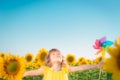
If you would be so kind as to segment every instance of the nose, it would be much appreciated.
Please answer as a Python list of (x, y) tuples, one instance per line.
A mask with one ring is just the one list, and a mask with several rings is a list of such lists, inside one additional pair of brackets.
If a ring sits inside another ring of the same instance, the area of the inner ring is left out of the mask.
[(59, 57), (60, 57), (60, 55), (56, 55)]
[(56, 54), (56, 56), (60, 57), (60, 54)]

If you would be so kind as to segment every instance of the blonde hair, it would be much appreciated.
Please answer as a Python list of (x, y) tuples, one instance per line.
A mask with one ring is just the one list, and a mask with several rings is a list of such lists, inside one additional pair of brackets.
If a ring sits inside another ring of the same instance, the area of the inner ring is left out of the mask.
[[(56, 51), (60, 52), (58, 49), (54, 48), (50, 50), (49, 51), (49, 52), (47, 56), (46, 57), (45, 62), (45, 66), (51, 67), (52, 65), (50, 58), (51, 53)], [(61, 67), (66, 66), (67, 66), (67, 64), (65, 60), (65, 58), (62, 54), (62, 58)]]

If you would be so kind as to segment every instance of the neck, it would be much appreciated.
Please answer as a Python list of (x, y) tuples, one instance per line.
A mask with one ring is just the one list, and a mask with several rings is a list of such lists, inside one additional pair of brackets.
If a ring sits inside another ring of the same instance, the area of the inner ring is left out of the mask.
[(51, 68), (56, 71), (61, 70), (61, 64), (59, 63), (54, 63), (54, 66), (53, 64)]

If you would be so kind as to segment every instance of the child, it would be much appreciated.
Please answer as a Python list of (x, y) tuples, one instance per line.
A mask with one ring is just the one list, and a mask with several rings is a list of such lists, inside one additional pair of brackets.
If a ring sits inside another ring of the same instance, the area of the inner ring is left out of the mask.
[(81, 71), (97, 68), (101, 68), (103, 64), (103, 62), (98, 63), (100, 64), (94, 65), (88, 65), (74, 66), (68, 66), (66, 63), (64, 58), (58, 49), (51, 49), (48, 54), (45, 61), (45, 66), (42, 66), (40, 69), (36, 70), (27, 71), (24, 73), (24, 77), (27, 76), (31, 76), (44, 74), (43, 80), (68, 80), (68, 75), (66, 75), (70, 72)]

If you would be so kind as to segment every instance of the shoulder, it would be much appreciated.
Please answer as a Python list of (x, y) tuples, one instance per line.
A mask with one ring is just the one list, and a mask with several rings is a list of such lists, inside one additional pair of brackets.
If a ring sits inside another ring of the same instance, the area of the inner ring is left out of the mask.
[(47, 66), (41, 66), (41, 70), (42, 69), (44, 74), (45, 74), (51, 69)]
[(48, 70), (50, 68), (47, 66), (42, 66), (40, 67), (44, 70)]
[(69, 73), (70, 71), (69, 70), (69, 66), (63, 66), (62, 69), (62, 71), (66, 72), (64, 73)]

